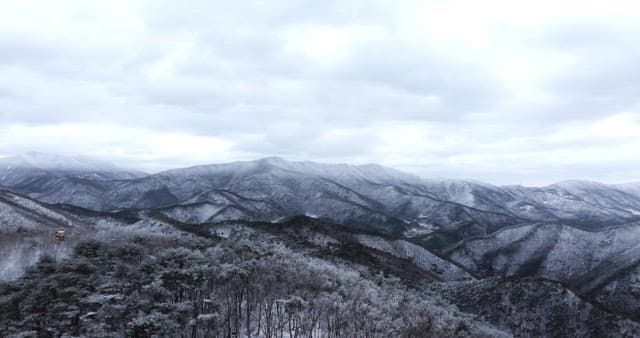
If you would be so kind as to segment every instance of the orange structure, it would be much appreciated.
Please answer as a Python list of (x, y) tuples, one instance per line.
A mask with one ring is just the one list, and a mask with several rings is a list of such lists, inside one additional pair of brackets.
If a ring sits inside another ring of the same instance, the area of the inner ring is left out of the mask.
[(64, 241), (65, 237), (65, 232), (63, 231), (56, 231), (55, 236), (58, 241)]

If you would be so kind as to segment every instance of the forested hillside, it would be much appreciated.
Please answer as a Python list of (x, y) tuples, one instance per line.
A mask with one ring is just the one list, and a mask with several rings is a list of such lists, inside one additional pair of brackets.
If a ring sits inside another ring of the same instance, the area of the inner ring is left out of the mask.
[(325, 260), (294, 251), (282, 244), (247, 240), (239, 242), (215, 239), (201, 239), (195, 242), (154, 243), (138, 238), (110, 243), (92, 240), (79, 243), (68, 260), (56, 261), (46, 255), (19, 280), (0, 285), (0, 332), (2, 336), (60, 337), (64, 336), (115, 337), (163, 337), (167, 336), (214, 337), (244, 336), (249, 337), (495, 337), (508, 335), (473, 317), (459, 312), (437, 297), (405, 286), (398, 278), (338, 260)]

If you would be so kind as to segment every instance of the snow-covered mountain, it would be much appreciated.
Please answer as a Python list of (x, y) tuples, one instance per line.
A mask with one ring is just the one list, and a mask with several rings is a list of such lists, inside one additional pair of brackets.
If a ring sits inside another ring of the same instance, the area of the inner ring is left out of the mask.
[(178, 218), (182, 221), (202, 222), (229, 219), (270, 220), (304, 214), (358, 227), (372, 228), (392, 233), (399, 233), (424, 224), (428, 224), (454, 230), (476, 224), (482, 228), (479, 233), (485, 233), (484, 227), (496, 228), (517, 222), (517, 217), (499, 212), (480, 210), (434, 196), (432, 189), (420, 178), (393, 170), (372, 165), (358, 166), (317, 164), (309, 162), (288, 162), (278, 158), (268, 158), (256, 161), (204, 166), (172, 170), (138, 179), (118, 182), (113, 188), (102, 196), (108, 204), (105, 209), (144, 208), (170, 208), (166, 212), (172, 215), (186, 214), (182, 210), (195, 210), (187, 213), (191, 219)]
[(634, 195), (640, 196), (640, 182), (629, 182), (629, 183), (613, 185), (618, 189)]
[(587, 227), (596, 226), (602, 222), (620, 224), (637, 218), (640, 214), (640, 195), (620, 189), (616, 186), (587, 181), (565, 181), (540, 188), (510, 187), (506, 188), (517, 200), (518, 208), (509, 208), (515, 213), (522, 209), (521, 216), (532, 219), (541, 220), (535, 213), (529, 212), (533, 210), (541, 210), (557, 219), (582, 225)]
[(165, 215), (182, 222), (195, 224), (228, 220), (271, 221), (296, 215), (308, 215), (364, 229), (368, 228), (395, 234), (404, 233), (417, 241), (434, 248), (444, 248), (463, 239), (490, 234), (501, 228), (529, 222), (555, 222), (587, 229), (596, 229), (640, 220), (640, 197), (632, 185), (624, 186), (582, 181), (569, 181), (539, 188), (516, 186), (501, 187), (474, 181), (452, 180), (429, 180), (377, 165), (322, 164), (311, 162), (291, 162), (275, 157), (258, 160), (175, 169), (151, 175), (119, 170), (114, 166), (84, 159), (69, 159), (39, 154), (30, 154), (25, 156), (6, 160), (0, 173), (0, 185), (49, 203), (63, 203), (101, 211), (137, 209), (157, 209)]
[[(269, 220), (300, 214), (312, 215), (342, 223), (387, 230), (391, 232), (416, 230), (424, 242), (436, 246), (466, 238), (490, 233), (505, 226), (534, 221), (570, 223), (585, 228), (607, 226), (640, 220), (640, 196), (621, 190), (614, 186), (587, 182), (566, 182), (542, 188), (500, 187), (477, 182), (454, 180), (427, 180), (391, 169), (373, 165), (356, 166), (319, 164), (311, 162), (289, 162), (279, 158), (267, 158), (261, 160), (172, 170), (139, 179), (124, 182), (108, 193), (109, 209), (167, 207), (166, 212), (182, 221), (199, 222), (230, 219)], [(185, 210), (194, 210), (186, 213), (190, 219), (184, 218)]]
[[(577, 226), (543, 222), (528, 222), (502, 225), (487, 223), (480, 216), (497, 214), (477, 208), (480, 204), (507, 193), (509, 189), (468, 182), (399, 181), (396, 175), (376, 177), (376, 184), (368, 184), (359, 171), (328, 177), (315, 173), (282, 168), (270, 160), (212, 168), (197, 167), (129, 180), (115, 180), (106, 185), (104, 196), (117, 191), (111, 184), (128, 193), (114, 200), (124, 204), (126, 196), (141, 197), (140, 201), (153, 205), (166, 194), (173, 196), (173, 205), (153, 208), (124, 207), (119, 211), (95, 211), (67, 205), (45, 203), (13, 192), (0, 191), (0, 255), (0, 280), (16, 278), (45, 254), (61, 260), (73, 256), (73, 246), (79, 242), (96, 239), (119, 245), (136, 238), (136, 243), (155, 248), (191, 245), (199, 248), (204, 238), (219, 243), (277, 243), (336, 264), (356, 275), (374, 276), (390, 275), (442, 301), (516, 336), (546, 336), (575, 334), (580, 336), (637, 335), (640, 330), (640, 292), (640, 223), (594, 226), (588, 231)], [(608, 191), (607, 186), (577, 184), (572, 194), (591, 194), (580, 198), (586, 206), (628, 196), (624, 194), (599, 195), (593, 191)], [(424, 210), (433, 207), (434, 213), (419, 215), (419, 222), (441, 221), (437, 229), (429, 223), (417, 223), (414, 233), (388, 231), (391, 220), (397, 220), (401, 230), (415, 225), (396, 215), (410, 215), (407, 210)], [(459, 234), (457, 244), (448, 243), (439, 250), (423, 245), (430, 235), (442, 238)], [(373, 226), (364, 221), (357, 227), (352, 218), (335, 225), (331, 218), (366, 216)], [(442, 199), (472, 195), (474, 207)], [(56, 242), (54, 232), (61, 229), (67, 231), (67, 241)], [(214, 188), (192, 195), (188, 192), (195, 187)], [(149, 184), (166, 185), (149, 195)], [(465, 226), (460, 220), (478, 214)], [(288, 217), (302, 211), (309, 215)], [(202, 249), (214, 253), (206, 244)]]
[[(112, 164), (84, 157), (71, 157), (32, 152), (16, 156), (0, 158), (0, 186), (29, 196), (44, 201), (54, 203), (66, 203), (86, 207), (93, 207), (99, 203), (99, 196), (111, 187), (108, 181), (137, 178), (146, 175), (141, 172), (122, 169)], [(96, 202), (89, 205), (80, 202), (84, 200), (92, 200)]]
[(589, 295), (609, 304), (611, 308), (631, 316), (640, 318), (640, 307), (636, 305), (640, 300), (640, 295), (637, 291), (640, 287), (640, 224), (635, 223), (592, 231), (581, 230), (569, 225), (548, 224), (530, 224), (502, 229), (490, 235), (466, 240), (445, 252), (447, 257), (480, 277), (500, 276), (507, 277), (516, 276), (520, 277), (531, 276), (542, 277), (561, 282), (582, 295)]
[(10, 185), (18, 183), (21, 179), (37, 173), (42, 174), (72, 175), (79, 178), (83, 178), (89, 180), (106, 180), (135, 178), (144, 175), (142, 172), (122, 169), (111, 163), (82, 156), (64, 156), (35, 152), (28, 152), (20, 155), (0, 158), (0, 178), (4, 185)]

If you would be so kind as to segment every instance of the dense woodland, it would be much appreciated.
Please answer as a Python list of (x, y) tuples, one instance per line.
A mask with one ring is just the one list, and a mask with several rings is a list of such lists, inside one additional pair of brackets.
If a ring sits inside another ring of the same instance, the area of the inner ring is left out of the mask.
[(293, 251), (282, 244), (248, 240), (236, 242), (217, 239), (201, 239), (186, 246), (182, 242), (179, 246), (150, 244), (141, 237), (117, 243), (91, 240), (78, 243), (70, 259), (57, 261), (46, 255), (20, 279), (0, 285), (0, 336), (33, 337), (89, 336), (94, 337), (181, 337), (411, 337), (493, 336), (497, 332), (425, 294), (405, 287), (399, 279), (363, 268), (359, 269)]

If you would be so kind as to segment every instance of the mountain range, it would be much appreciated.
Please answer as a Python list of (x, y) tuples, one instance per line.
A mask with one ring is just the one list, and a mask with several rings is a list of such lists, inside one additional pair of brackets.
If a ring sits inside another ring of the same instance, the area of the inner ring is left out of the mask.
[(486, 235), (508, 226), (536, 222), (560, 223), (587, 230), (595, 230), (617, 225), (640, 221), (640, 190), (637, 184), (609, 185), (586, 181), (566, 181), (544, 187), (500, 186), (461, 180), (429, 180), (377, 165), (332, 165), (309, 162), (289, 162), (276, 157), (252, 161), (200, 166), (166, 171), (150, 175), (118, 169), (114, 166), (84, 159), (69, 159), (52, 155), (30, 153), (22, 156), (0, 160), (0, 187), (46, 202), (67, 204), (98, 211), (109, 211), (154, 209), (180, 221), (195, 224), (228, 220), (272, 221), (297, 215), (306, 215), (365, 229), (373, 229), (390, 234), (407, 234), (433, 248), (443, 249), (463, 239)]
[[(138, 236), (152, 237), (168, 246), (178, 238), (197, 243), (200, 238), (216, 238), (241, 243), (245, 241), (276, 241), (323, 259), (338, 260), (356, 270), (365, 268), (396, 276), (410, 285), (423, 289), (511, 335), (531, 336), (571, 335), (572, 329), (592, 337), (612, 333), (635, 336), (640, 318), (640, 231), (640, 183), (612, 185), (586, 181), (566, 181), (543, 187), (499, 186), (473, 181), (425, 179), (378, 165), (341, 165), (286, 161), (275, 157), (251, 161), (191, 167), (147, 174), (88, 159), (30, 153), (17, 157), (0, 159), (0, 235), (2, 255), (11, 258), (0, 262), (0, 278), (16, 279), (43, 254), (62, 258), (72, 256), (73, 246), (86, 237), (113, 240)], [(70, 234), (64, 243), (53, 242), (51, 232), (61, 229)], [(537, 318), (543, 318), (539, 323), (518, 327)]]

